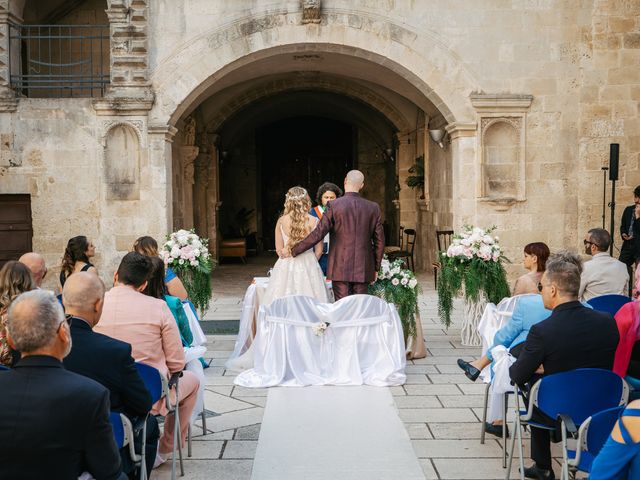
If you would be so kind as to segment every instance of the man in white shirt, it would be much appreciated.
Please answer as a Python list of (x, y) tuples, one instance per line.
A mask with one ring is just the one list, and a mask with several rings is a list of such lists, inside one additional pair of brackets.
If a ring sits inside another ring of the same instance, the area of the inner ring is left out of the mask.
[(588, 231), (584, 240), (585, 252), (593, 256), (592, 260), (584, 263), (579, 294), (582, 301), (587, 301), (595, 297), (608, 294), (614, 294), (627, 295), (629, 278), (626, 265), (620, 261), (611, 257), (608, 251), (611, 241), (611, 236), (605, 229), (596, 228)]

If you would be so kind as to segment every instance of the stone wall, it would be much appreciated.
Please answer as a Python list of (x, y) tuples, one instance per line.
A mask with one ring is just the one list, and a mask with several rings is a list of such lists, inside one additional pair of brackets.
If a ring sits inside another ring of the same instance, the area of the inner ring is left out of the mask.
[[(184, 195), (184, 186), (171, 187), (177, 156), (190, 154), (170, 142), (175, 131), (184, 127), (184, 119), (215, 91), (243, 81), (232, 74), (253, 76), (282, 70), (282, 64), (268, 59), (288, 55), (291, 72), (302, 69), (355, 79), (361, 73), (380, 97), (395, 95), (397, 140), (401, 222), (423, 230), (419, 264), (427, 269), (433, 245), (428, 244), (436, 226), (496, 225), (510, 259), (519, 260), (524, 243), (544, 240), (554, 250), (564, 247), (579, 249), (582, 235), (589, 228), (601, 224), (601, 167), (607, 165), (608, 144), (616, 141), (622, 146), (617, 218), (640, 179), (640, 120), (638, 112), (640, 97), (640, 2), (616, 0), (474, 0), (418, 2), (406, 0), (323, 0), (320, 23), (303, 24), (299, 2), (238, 0), (216, 2), (192, 0), (186, 10), (182, 1), (168, 0), (153, 2), (114, 0), (108, 2), (112, 33), (122, 39), (112, 59), (113, 88), (101, 103), (80, 99), (35, 101), (21, 98), (16, 104), (4, 82), (0, 87), (0, 133), (2, 137), (0, 192), (33, 194), (34, 248), (45, 253), (50, 264), (57, 264), (67, 238), (81, 232), (97, 237), (98, 267), (108, 278), (121, 255), (139, 233), (162, 237), (174, 222), (175, 194)], [(512, 164), (517, 169), (506, 190), (497, 195), (486, 194), (488, 155), (483, 135), (494, 119), (512, 123), (522, 135), (513, 135)], [(416, 116), (419, 112), (446, 125), (448, 136), (446, 151), (429, 144), (429, 203), (422, 202), (402, 181), (418, 153), (419, 135)], [(115, 199), (106, 194), (115, 177), (107, 175), (104, 164), (105, 134), (118, 122), (129, 124), (140, 147), (133, 157), (139, 165), (117, 181), (128, 186), (126, 195)], [(331, 72), (331, 63), (321, 55), (340, 56), (358, 62), (358, 71)], [(509, 270), (513, 276), (522, 271), (516, 264)], [(7, 1), (0, 3), (0, 13), (6, 12)], [(0, 43), (7, 39), (0, 28)], [(258, 71), (250, 68), (261, 61)]]

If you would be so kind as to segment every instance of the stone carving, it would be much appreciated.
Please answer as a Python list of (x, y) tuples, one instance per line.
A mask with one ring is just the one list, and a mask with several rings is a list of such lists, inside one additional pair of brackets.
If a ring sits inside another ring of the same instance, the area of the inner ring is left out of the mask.
[(302, 24), (307, 24), (311, 23), (318, 24), (321, 22), (321, 0), (301, 0), (301, 5), (303, 12), (302, 20)]
[(194, 162), (190, 162), (183, 165), (183, 175), (185, 182), (185, 183), (193, 185), (194, 183)]
[(184, 137), (184, 146), (195, 146), (196, 132), (196, 120), (191, 116), (185, 120)]
[(107, 200), (136, 200), (140, 198), (139, 170), (140, 158), (140, 143), (138, 134), (132, 126), (124, 124), (117, 124), (108, 130), (105, 139), (105, 179), (107, 186), (106, 196)]

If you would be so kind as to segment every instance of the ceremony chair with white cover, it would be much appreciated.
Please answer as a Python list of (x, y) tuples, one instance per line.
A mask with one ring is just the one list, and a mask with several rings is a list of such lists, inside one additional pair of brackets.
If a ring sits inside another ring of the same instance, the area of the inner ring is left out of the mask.
[(258, 318), (256, 336), (253, 343), (253, 368), (242, 372), (235, 379), (234, 384), (246, 387), (325, 385), (368, 385), (379, 386), (400, 385), (405, 382), (405, 344), (400, 319), (394, 305), (370, 295), (352, 295), (332, 304), (320, 303), (313, 298), (302, 296), (290, 296), (275, 300), (269, 305), (260, 307)]
[[(495, 386), (492, 382), (492, 368), (496, 374), (496, 364), (483, 368), (480, 377), (486, 384), (484, 399), (483, 418), (481, 424), (481, 436), (480, 443), (484, 445), (486, 425), (487, 421), (491, 423), (499, 418), (503, 420), (503, 467), (506, 467), (506, 396), (507, 390), (501, 388), (496, 390)], [(493, 344), (495, 335), (511, 318), (518, 304), (518, 300), (522, 295), (504, 298), (497, 306), (492, 303), (488, 303), (478, 326), (478, 332), (481, 336), (483, 345), (482, 356), (486, 355)], [(504, 372), (500, 371), (506, 366), (508, 375), (508, 361), (501, 360), (497, 373), (500, 377), (504, 378)], [(500, 357), (506, 360), (504, 355)]]

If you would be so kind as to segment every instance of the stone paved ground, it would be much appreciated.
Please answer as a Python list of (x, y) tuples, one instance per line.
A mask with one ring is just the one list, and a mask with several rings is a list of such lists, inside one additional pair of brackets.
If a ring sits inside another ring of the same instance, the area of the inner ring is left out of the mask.
[[(484, 445), (479, 443), (484, 385), (471, 383), (455, 364), (458, 357), (470, 359), (480, 354), (479, 349), (464, 347), (460, 344), (459, 326), (461, 319), (459, 313), (454, 317), (454, 325), (446, 331), (438, 320), (436, 312), (436, 297), (431, 276), (419, 274), (423, 292), (420, 298), (420, 308), (428, 354), (426, 358), (407, 362), (407, 382), (404, 386), (391, 388), (400, 417), (404, 422), (427, 479), (504, 479), (505, 471), (501, 465), (501, 451), (499, 441), (489, 434)], [(203, 437), (201, 428), (196, 428), (193, 444), (193, 456), (185, 461), (185, 479), (249, 479), (265, 405), (267, 389), (249, 389), (232, 385), (234, 375), (224, 369), (224, 364), (234, 345), (235, 335), (210, 335), (207, 356), (212, 359), (211, 368), (205, 370), (207, 381), (205, 399), (207, 409), (218, 414), (207, 419), (208, 434)], [(247, 266), (235, 265), (222, 265), (214, 272), (214, 297), (211, 309), (205, 316), (206, 320), (238, 320), (243, 293), (253, 276), (264, 276), (272, 262), (269, 258), (251, 259)], [(153, 473), (152, 478), (170, 479), (170, 466), (164, 465)], [(518, 466), (514, 465), (511, 478), (516, 478)], [(555, 472), (559, 477), (560, 469), (556, 458)], [(553, 455), (560, 455), (556, 448)]]

